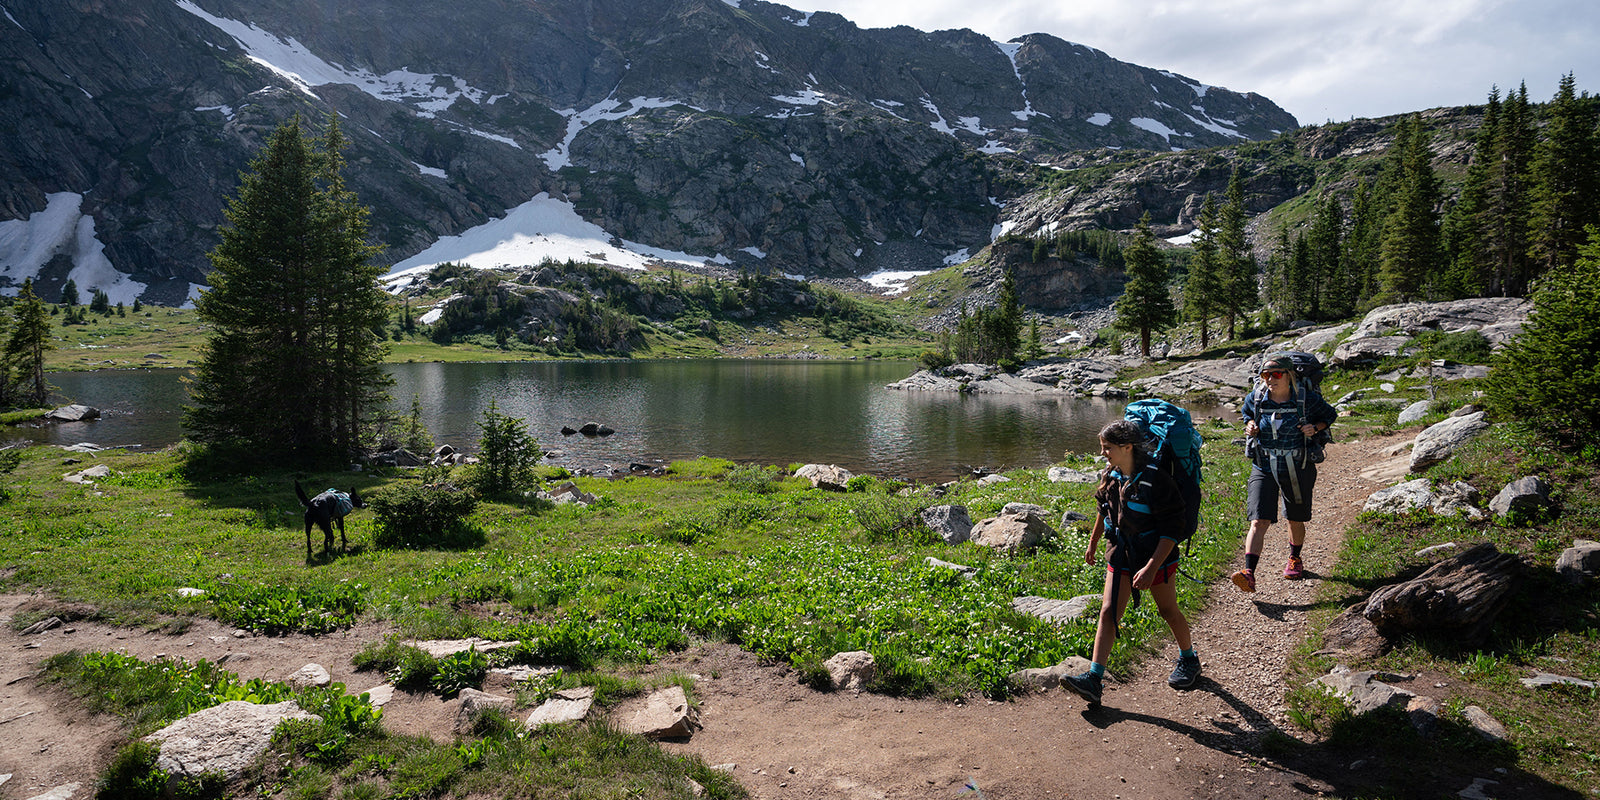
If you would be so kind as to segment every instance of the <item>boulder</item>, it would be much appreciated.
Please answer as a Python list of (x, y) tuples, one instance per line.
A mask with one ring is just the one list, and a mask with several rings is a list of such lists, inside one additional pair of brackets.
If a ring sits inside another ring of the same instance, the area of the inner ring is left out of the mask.
[(876, 666), (875, 659), (869, 651), (851, 651), (836, 654), (822, 664), (828, 672), (834, 688), (842, 690), (861, 690), (876, 677)]
[(796, 470), (793, 476), (809, 480), (814, 488), (830, 491), (845, 491), (847, 482), (854, 476), (850, 471), (835, 465), (806, 464)]
[(144, 738), (159, 745), (158, 767), (173, 776), (199, 777), (207, 773), (221, 773), (230, 780), (236, 777), (268, 748), (277, 725), (287, 719), (318, 719), (315, 715), (303, 712), (293, 700), (270, 705), (236, 701), (229, 701), (191, 714)]
[(939, 505), (930, 507), (921, 511), (921, 518), (928, 527), (938, 534), (945, 543), (953, 545), (962, 543), (968, 540), (973, 526), (967, 509), (960, 505)]
[(547, 492), (540, 492), (539, 496), (554, 503), (563, 505), (568, 504), (575, 504), (585, 506), (592, 505), (599, 500), (597, 496), (579, 489), (574, 483), (567, 481)]
[(1409, 467), (1412, 472), (1418, 472), (1449, 458), (1458, 447), (1480, 434), (1490, 426), (1485, 419), (1485, 412), (1480, 411), (1465, 416), (1448, 418), (1425, 429), (1418, 435), (1411, 454)]
[(1001, 552), (1012, 553), (1037, 546), (1045, 537), (1055, 533), (1048, 523), (1033, 513), (1005, 514), (981, 521), (972, 528), (970, 540)]
[(525, 724), (525, 728), (530, 729), (547, 724), (558, 724), (581, 721), (587, 716), (592, 706), (595, 693), (594, 687), (578, 687), (557, 692), (531, 712)]
[(1429, 414), (1433, 401), (1425, 400), (1420, 400), (1407, 406), (1401, 410), (1397, 418), (1397, 426), (1408, 426), (1421, 420)]
[(96, 419), (100, 417), (101, 412), (96, 408), (79, 404), (72, 404), (51, 410), (43, 415), (44, 419), (54, 421), (72, 422)]
[(1463, 710), (1463, 715), (1470, 726), (1486, 740), (1502, 742), (1509, 741), (1509, 734), (1503, 725), (1484, 709), (1476, 705), (1468, 705)]
[(461, 690), (459, 694), (460, 704), (457, 710), (453, 728), (455, 733), (462, 734), (469, 732), (480, 715), (492, 709), (497, 709), (509, 712), (515, 706), (512, 698), (489, 693), (468, 687)]
[(1224, 358), (1222, 359), (1190, 362), (1162, 375), (1134, 380), (1129, 385), (1135, 395), (1180, 398), (1191, 395), (1206, 394), (1228, 398), (1243, 397), (1252, 387), (1256, 372), (1250, 360), (1242, 358)]
[(92, 485), (95, 480), (109, 477), (113, 471), (108, 465), (100, 464), (64, 476), (63, 481), (86, 485)]
[(1469, 484), (1460, 481), (1436, 488), (1428, 478), (1418, 478), (1375, 492), (1369, 496), (1363, 507), (1364, 511), (1391, 514), (1401, 514), (1421, 509), (1425, 509), (1442, 516), (1459, 514), (1473, 521), (1481, 521), (1485, 515), (1476, 505), (1479, 495), (1476, 489)]
[(699, 725), (697, 711), (689, 704), (683, 688), (677, 685), (672, 685), (654, 692), (622, 719), (619, 729), (623, 732), (655, 739), (687, 739)]
[(1548, 485), (1537, 476), (1525, 476), (1506, 485), (1490, 502), (1489, 507), (1498, 517), (1504, 517), (1513, 513), (1528, 514), (1536, 513), (1549, 507), (1551, 503)]
[(1511, 325), (1519, 327), (1527, 318), (1532, 308), (1531, 300), (1525, 298), (1487, 297), (1432, 303), (1403, 303), (1378, 307), (1367, 313), (1351, 334), (1352, 339), (1371, 337), (1399, 331), (1410, 337), (1429, 331), (1461, 332), (1467, 330), (1479, 330), (1489, 336), (1488, 328), (1498, 337), (1506, 333)]
[(1062, 679), (1067, 676), (1080, 674), (1090, 669), (1090, 660), (1077, 656), (1072, 656), (1051, 667), (1022, 669), (1009, 676), (1009, 683), (1023, 690), (1050, 691), (1059, 687)]
[(1384, 358), (1404, 356), (1414, 340), (1408, 336), (1381, 336), (1347, 340), (1338, 346), (1330, 358), (1330, 365), (1341, 368), (1348, 368), (1377, 361)]
[(1052, 482), (1085, 483), (1093, 483), (1099, 481), (1099, 475), (1095, 472), (1086, 472), (1066, 467), (1054, 466), (1047, 470), (1047, 479)]
[(1314, 684), (1346, 701), (1353, 713), (1360, 715), (1392, 706), (1406, 707), (1415, 693), (1392, 686), (1379, 679), (1390, 677), (1375, 671), (1351, 671), (1341, 665), (1328, 674), (1315, 679)]
[(326, 668), (319, 664), (309, 662), (287, 678), (286, 682), (291, 686), (297, 688), (319, 687), (328, 685), (331, 681), (331, 677)]
[(1557, 573), (1568, 582), (1574, 584), (1582, 584), (1600, 574), (1600, 543), (1591, 540), (1577, 539), (1572, 546), (1563, 551), (1556, 564)]

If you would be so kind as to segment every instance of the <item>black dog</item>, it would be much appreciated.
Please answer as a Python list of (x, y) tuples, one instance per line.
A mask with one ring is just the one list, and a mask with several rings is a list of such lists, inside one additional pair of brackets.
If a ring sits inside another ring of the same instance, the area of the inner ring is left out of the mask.
[(355, 508), (364, 508), (365, 504), (353, 489), (348, 495), (331, 489), (309, 499), (296, 479), (294, 486), (298, 499), (305, 508), (304, 519), (308, 562), (312, 557), (311, 533), (313, 525), (320, 526), (325, 535), (324, 553), (331, 551), (333, 544), (333, 534), (332, 525), (336, 523), (339, 530), (342, 551), (348, 548), (343, 518)]

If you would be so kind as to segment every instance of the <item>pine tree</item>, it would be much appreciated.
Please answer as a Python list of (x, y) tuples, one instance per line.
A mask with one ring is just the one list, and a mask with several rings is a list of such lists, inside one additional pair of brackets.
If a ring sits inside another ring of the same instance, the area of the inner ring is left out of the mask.
[(1586, 241), (1585, 226), (1600, 222), (1595, 194), (1600, 188), (1596, 179), (1595, 115), (1587, 94), (1581, 99), (1576, 95), (1573, 75), (1569, 73), (1561, 79), (1557, 93), (1549, 107), (1543, 140), (1535, 150), (1531, 168), (1530, 256), (1540, 273), (1573, 263), (1580, 245)]
[(1236, 323), (1239, 318), (1260, 304), (1257, 276), (1257, 264), (1246, 235), (1246, 203), (1244, 195), (1242, 170), (1234, 168), (1225, 195), (1225, 200), (1218, 213), (1217, 245), (1224, 283), (1222, 310), (1227, 327), (1227, 335), (1230, 340), (1236, 338)]
[(1532, 273), (1527, 244), (1529, 205), (1528, 192), (1529, 168), (1535, 137), (1535, 127), (1524, 83), (1516, 92), (1508, 94), (1501, 107), (1495, 134), (1496, 153), (1489, 163), (1486, 190), (1488, 204), (1485, 249), (1491, 268), (1483, 290), (1492, 296), (1521, 296), (1526, 294)]
[(1440, 202), (1438, 183), (1432, 168), (1428, 137), (1418, 115), (1410, 115), (1397, 124), (1396, 143), (1400, 161), (1400, 172), (1393, 210), (1385, 217), (1379, 267), (1382, 299), (1391, 302), (1401, 302), (1419, 298), (1428, 277), (1438, 266), (1441, 254), (1437, 208)]
[(1600, 231), (1590, 225), (1587, 242), (1579, 248), (1574, 264), (1560, 264), (1539, 279), (1533, 297), (1534, 309), (1520, 336), (1510, 342), (1496, 357), (1486, 382), (1489, 403), (1506, 419), (1531, 426), (1577, 445), (1600, 445), (1600, 349)]
[(1342, 207), (1336, 197), (1328, 195), (1319, 199), (1314, 208), (1311, 226), (1306, 235), (1307, 260), (1305, 266), (1307, 286), (1306, 313), (1308, 320), (1320, 321), (1342, 317), (1350, 313), (1349, 307), (1354, 304), (1345, 301), (1345, 289), (1350, 284), (1343, 280), (1345, 270), (1342, 261), (1341, 230)]
[(70, 308), (78, 305), (80, 298), (79, 291), (74, 279), (68, 278), (63, 285), (61, 293), (60, 304)]
[(259, 459), (323, 460), (348, 457), (358, 449), (364, 417), (382, 402), (387, 380), (377, 368), (384, 347), (375, 332), (386, 316), (384, 297), (375, 280), (382, 268), (368, 264), (376, 249), (365, 243), (367, 210), (359, 206), (340, 178), (342, 139), (333, 120), (319, 150), (303, 132), (298, 116), (280, 126), (269, 138), (226, 209), (220, 244), (211, 252), (210, 288), (196, 301), (197, 313), (212, 328), (190, 383), (190, 402), (183, 421), (194, 440), (231, 449), (248, 446)]
[(522, 420), (500, 413), (492, 399), (480, 422), (479, 463), (474, 473), (475, 483), (479, 491), (486, 496), (502, 496), (520, 491), (532, 482), (534, 469), (542, 455), (535, 440), (528, 433)]
[(1154, 236), (1149, 227), (1150, 217), (1147, 211), (1139, 222), (1133, 242), (1122, 251), (1127, 279), (1123, 293), (1115, 303), (1116, 327), (1129, 331), (1136, 331), (1140, 334), (1141, 353), (1145, 358), (1149, 358), (1151, 334), (1168, 329), (1176, 323), (1177, 315), (1169, 290), (1171, 275), (1166, 259), (1153, 243)]
[(1352, 308), (1356, 311), (1363, 310), (1377, 293), (1377, 280), (1379, 256), (1381, 249), (1381, 199), (1377, 198), (1374, 184), (1362, 178), (1357, 184), (1351, 199), (1349, 229), (1343, 238), (1341, 260), (1353, 294)]
[(9, 387), (8, 393), (11, 402), (20, 407), (41, 407), (48, 401), (50, 385), (45, 381), (44, 354), (53, 348), (49, 314), (43, 303), (34, 293), (31, 279), (25, 281), (13, 305), (13, 323), (5, 345), (4, 361), (8, 371), (2, 376)]
[(1184, 287), (1183, 309), (1187, 319), (1200, 322), (1201, 350), (1210, 348), (1209, 321), (1224, 307), (1228, 283), (1224, 265), (1221, 259), (1217, 242), (1217, 207), (1213, 196), (1207, 193), (1197, 217), (1193, 246), (1194, 255), (1190, 262), (1188, 277)]
[(1444, 299), (1458, 299), (1478, 296), (1492, 271), (1492, 262), (1487, 249), (1488, 231), (1490, 226), (1488, 186), (1491, 165), (1498, 157), (1500, 102), (1497, 88), (1490, 91), (1482, 122), (1475, 140), (1473, 153), (1459, 198), (1447, 213), (1441, 229), (1446, 265), (1434, 286), (1434, 294)]

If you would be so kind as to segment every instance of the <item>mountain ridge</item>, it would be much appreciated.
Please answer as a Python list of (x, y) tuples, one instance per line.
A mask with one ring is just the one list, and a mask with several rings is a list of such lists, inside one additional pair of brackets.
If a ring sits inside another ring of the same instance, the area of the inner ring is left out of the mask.
[(0, 30), (0, 57), (14, 76), (0, 100), (0, 164), (12, 178), (0, 186), (0, 243), (0, 282), (12, 287), (32, 276), (46, 298), (71, 276), (85, 291), (100, 288), (83, 266), (93, 246), (59, 249), (41, 263), (25, 263), (19, 223), (49, 208), (49, 197), (71, 192), (111, 267), (126, 277), (112, 300), (181, 301), (203, 283), (223, 202), (267, 132), (295, 112), (317, 119), (337, 112), (350, 142), (347, 180), (373, 214), (373, 231), (395, 264), (547, 194), (621, 241), (767, 272), (854, 277), (891, 265), (930, 268), (992, 240), (1003, 203), (1024, 189), (1018, 175), (1086, 147), (1181, 149), (1266, 138), (1297, 123), (1271, 101), (1113, 59), (1092, 48), (1036, 33), (1001, 44), (968, 30), (862, 29), (835, 13), (807, 13), (759, 0), (587, 0), (583, 2), (464, 0), (446, 6), (369, 0), (134, 0), (114, 5), (79, 1), (7, 9)]

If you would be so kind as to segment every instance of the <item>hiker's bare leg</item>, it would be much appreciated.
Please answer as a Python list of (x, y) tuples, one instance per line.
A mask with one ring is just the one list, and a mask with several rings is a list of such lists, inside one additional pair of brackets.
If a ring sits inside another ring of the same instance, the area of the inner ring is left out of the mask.
[[(1092, 653), (1092, 662), (1102, 665), (1106, 664), (1116, 637), (1116, 629), (1122, 611), (1131, 595), (1131, 576), (1123, 575), (1114, 580), (1112, 575), (1108, 572), (1102, 595), (1102, 601)], [(1114, 582), (1120, 595), (1113, 604), (1112, 591)]]
[(1149, 591), (1156, 602), (1159, 613), (1172, 631), (1176, 641), (1181, 649), (1186, 651), (1192, 649), (1191, 632), (1187, 621), (1178, 604), (1174, 580), (1170, 580), (1151, 587)]
[[(1265, 535), (1272, 522), (1267, 520), (1258, 519), (1251, 521), (1246, 537), (1245, 550), (1246, 554), (1260, 555), (1263, 551)], [(1302, 523), (1301, 526), (1300, 535), (1303, 542), (1304, 531)], [(1293, 538), (1293, 526), (1298, 523), (1291, 523), (1291, 538)]]
[(1304, 544), (1306, 533), (1306, 523), (1298, 521), (1288, 521), (1290, 544), (1296, 546), (1300, 546)]

